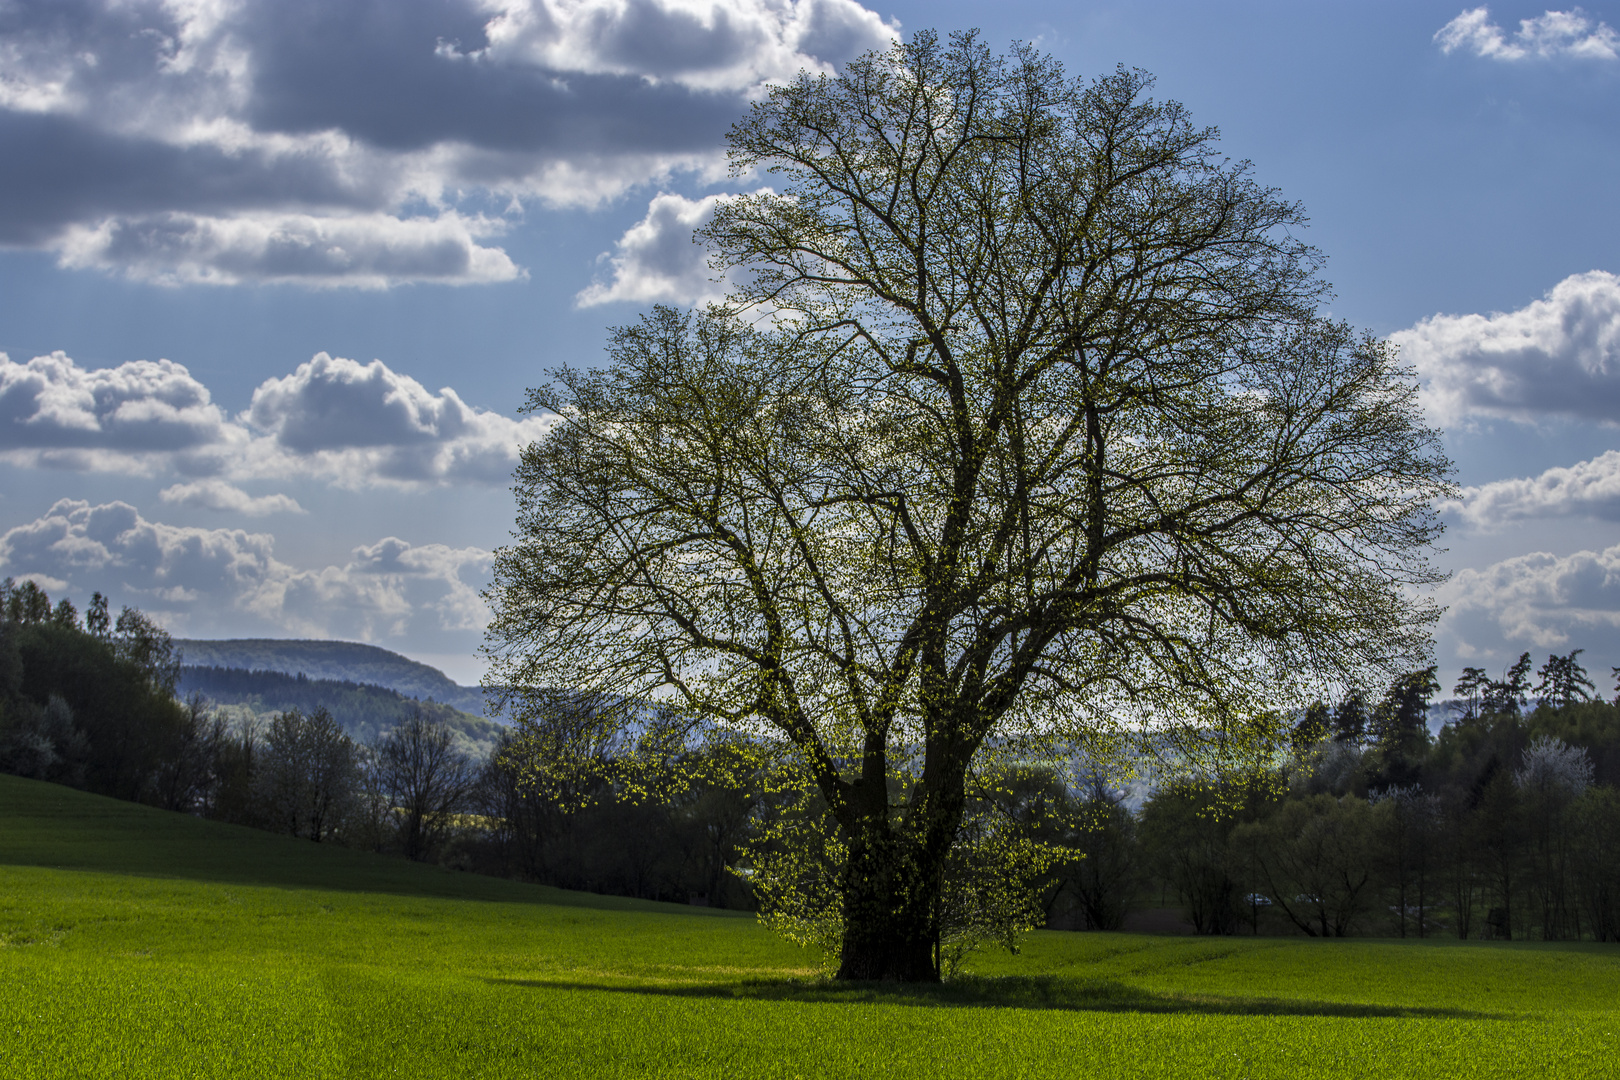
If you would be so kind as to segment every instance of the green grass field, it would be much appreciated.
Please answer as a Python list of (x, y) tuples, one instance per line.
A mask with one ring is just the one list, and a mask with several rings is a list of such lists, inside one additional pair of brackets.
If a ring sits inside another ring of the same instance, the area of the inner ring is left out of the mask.
[(970, 962), (971, 977), (933, 990), (834, 986), (814, 979), (812, 959), (735, 914), (576, 894), (428, 868), (188, 818), (0, 775), (0, 1077), (512, 1077), (553, 1076), (1620, 1077), (1620, 951), (1613, 946), (1175, 938), (1112, 934), (1034, 933), (1020, 956), (989, 954)]

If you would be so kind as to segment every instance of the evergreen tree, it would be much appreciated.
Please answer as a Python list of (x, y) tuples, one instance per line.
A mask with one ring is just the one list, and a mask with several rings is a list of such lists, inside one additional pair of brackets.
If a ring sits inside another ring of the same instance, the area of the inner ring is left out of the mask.
[(69, 599), (63, 598), (57, 604), (52, 613), (51, 620), (55, 625), (65, 628), (75, 630), (79, 628), (78, 615), (76, 608)]
[(1579, 701), (1591, 700), (1594, 685), (1576, 658), (1584, 649), (1576, 649), (1566, 656), (1550, 655), (1547, 661), (1537, 673), (1538, 677), (1534, 692), (1546, 703), (1561, 708), (1566, 707)]
[(1466, 710), (1463, 719), (1470, 721), (1479, 718), (1481, 711), (1481, 702), (1490, 684), (1490, 680), (1485, 669), (1477, 667), (1465, 667), (1459, 680), (1452, 691), (1465, 702)]
[(1503, 680), (1492, 680), (1487, 684), (1481, 703), (1482, 711), (1486, 713), (1510, 715), (1517, 715), (1522, 705), (1526, 704), (1529, 687), (1529, 675), (1532, 665), (1530, 655), (1526, 652), (1506, 671)]
[(12, 622), (23, 624), (32, 624), (47, 621), (51, 613), (49, 598), (45, 591), (33, 580), (26, 580), (18, 585), (13, 585), (7, 591), (5, 598), (5, 618)]
[(1405, 674), (1394, 680), (1373, 715), (1374, 740), (1379, 750), (1412, 756), (1428, 745), (1427, 716), (1430, 698), (1441, 688), (1435, 678), (1436, 667), (1430, 667)]
[(1376, 760), (1376, 774), (1368, 779), (1371, 787), (1404, 786), (1415, 782), (1418, 765), (1430, 744), (1427, 717), (1430, 699), (1441, 688), (1435, 678), (1435, 667), (1410, 672), (1395, 679), (1372, 714), (1371, 723)]
[(1367, 712), (1364, 699), (1359, 691), (1351, 691), (1335, 708), (1332, 718), (1332, 738), (1338, 743), (1359, 744), (1365, 739), (1367, 724)]
[(98, 591), (94, 593), (85, 617), (85, 629), (91, 636), (106, 640), (110, 636), (111, 626), (108, 601), (106, 597)]

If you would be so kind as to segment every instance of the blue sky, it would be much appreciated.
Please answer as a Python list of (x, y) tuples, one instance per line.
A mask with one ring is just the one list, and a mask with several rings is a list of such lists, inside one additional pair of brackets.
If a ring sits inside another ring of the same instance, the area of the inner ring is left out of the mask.
[(1401, 343), (1458, 466), (1466, 497), (1448, 508), (1446, 614), (1436, 643), (1443, 674), (1581, 647), (1594, 675), (1620, 663), (1620, 338), (1620, 8), (1391, 3), (871, 4), (835, 0), (0, 0), (0, 518), (0, 573), (32, 577), (81, 604), (97, 588), (191, 636), (332, 636), (374, 641), (475, 680), (489, 551), (506, 540), (514, 516), (507, 481), (519, 445), (539, 429), (515, 410), (546, 367), (598, 363), (606, 329), (656, 301), (694, 302), (711, 286), (687, 237), (718, 196), (760, 184), (724, 174), (723, 131), (762, 85), (806, 67), (828, 67), (901, 31), (979, 27), (994, 45), (1032, 39), (1082, 76), (1132, 64), (1222, 132), (1224, 149), (1307, 207), (1335, 289), (1334, 313)]

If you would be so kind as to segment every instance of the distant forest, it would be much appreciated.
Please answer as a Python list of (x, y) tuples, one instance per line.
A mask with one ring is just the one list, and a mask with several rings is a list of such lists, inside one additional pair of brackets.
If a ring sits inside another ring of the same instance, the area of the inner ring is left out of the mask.
[(273, 672), (208, 668), (183, 669), (175, 641), (141, 611), (126, 607), (114, 617), (104, 596), (97, 592), (83, 616), (65, 599), (54, 604), (35, 582), (0, 581), (0, 771), (199, 816), (424, 860), (455, 856), (455, 842), (476, 847), (486, 827), (467, 810), (476, 806), (500, 727), (442, 703), (414, 701), (386, 687)]
[(374, 645), (330, 640), (234, 639), (221, 640), (177, 639), (173, 643), (182, 663), (197, 667), (229, 668), (294, 675), (302, 673), (315, 680), (332, 680), (384, 687), (408, 697), (448, 704), (466, 713), (484, 715), (484, 697), (480, 688), (460, 686), (435, 668)]
[[(1028, 762), (970, 797), (969, 820), (993, 819), (1066, 854), (1037, 883), (1053, 928), (1116, 929), (1148, 914), (1195, 932), (1620, 941), (1620, 705), (1603, 699), (1575, 652), (1548, 658), (1533, 683), (1528, 655), (1496, 679), (1469, 668), (1454, 690), (1458, 703), (1436, 736), (1429, 730), (1430, 700), (1440, 690), (1432, 668), (1402, 676), (1376, 701), (1354, 695), (1292, 716), (1270, 767), (1251, 775), (1160, 780), (1138, 805), (1107, 775), (1076, 782), (1075, 761)], [(211, 818), (448, 865), (591, 891), (751, 908), (750, 853), (790, 808), (777, 788), (722, 749), (683, 752), (692, 776), (716, 776), (653, 798), (615, 780), (612, 760), (567, 791), (545, 782), (548, 745), (437, 702), (415, 702), (394, 689), (357, 682), (219, 667), (181, 668), (174, 641), (136, 609), (111, 615), (99, 594), (82, 618), (66, 600), (54, 606), (34, 583), (0, 583), (0, 770)]]
[(351, 738), (361, 742), (374, 740), (415, 715), (443, 724), (452, 734), (457, 750), (472, 758), (486, 758), (498, 740), (501, 726), (478, 715), (473, 715), (442, 702), (416, 700), (386, 686), (344, 680), (311, 678), (303, 674), (292, 675), (277, 671), (188, 665), (180, 667), (177, 691), (182, 698), (199, 693), (215, 706), (224, 706), (233, 719), (267, 722), (271, 714), (295, 710), (309, 714), (324, 707)]

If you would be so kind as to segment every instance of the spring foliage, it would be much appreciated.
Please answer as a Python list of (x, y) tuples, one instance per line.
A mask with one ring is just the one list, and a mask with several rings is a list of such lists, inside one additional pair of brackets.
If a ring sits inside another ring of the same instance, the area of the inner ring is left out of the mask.
[[(1408, 588), (1436, 579), (1424, 560), (1449, 467), (1416, 404), (1414, 378), (1385, 344), (1318, 316), (1320, 256), (1294, 236), (1304, 213), (1217, 152), (1215, 131), (1194, 126), (1181, 104), (1151, 100), (1147, 75), (1123, 70), (1083, 83), (1028, 47), (996, 57), (970, 35), (945, 43), (926, 33), (844, 69), (775, 88), (729, 136), (734, 167), (773, 173), (784, 189), (728, 201), (702, 233), (716, 268), (744, 274), (728, 305), (693, 315), (662, 308), (614, 332), (606, 369), (561, 372), (528, 403), (558, 418), (517, 469), (518, 532), (495, 560), (492, 678), (518, 703), (565, 686), (628, 701), (657, 701), (685, 738), (718, 731), (785, 752), (826, 819), (803, 833), (805, 858), (837, 866), (826, 903), (838, 908), (840, 975), (855, 978), (937, 979), (955, 891), (1017, 881), (1032, 854), (999, 850), (972, 810), (973, 793), (1015, 760), (1114, 747), (1146, 733), (1185, 760), (1243, 758), (1277, 738), (1276, 712), (1322, 681), (1360, 682), (1422, 654), (1433, 612)], [(641, 740), (657, 726), (634, 709), (618, 711)], [(799, 915), (785, 883), (773, 910)]]

